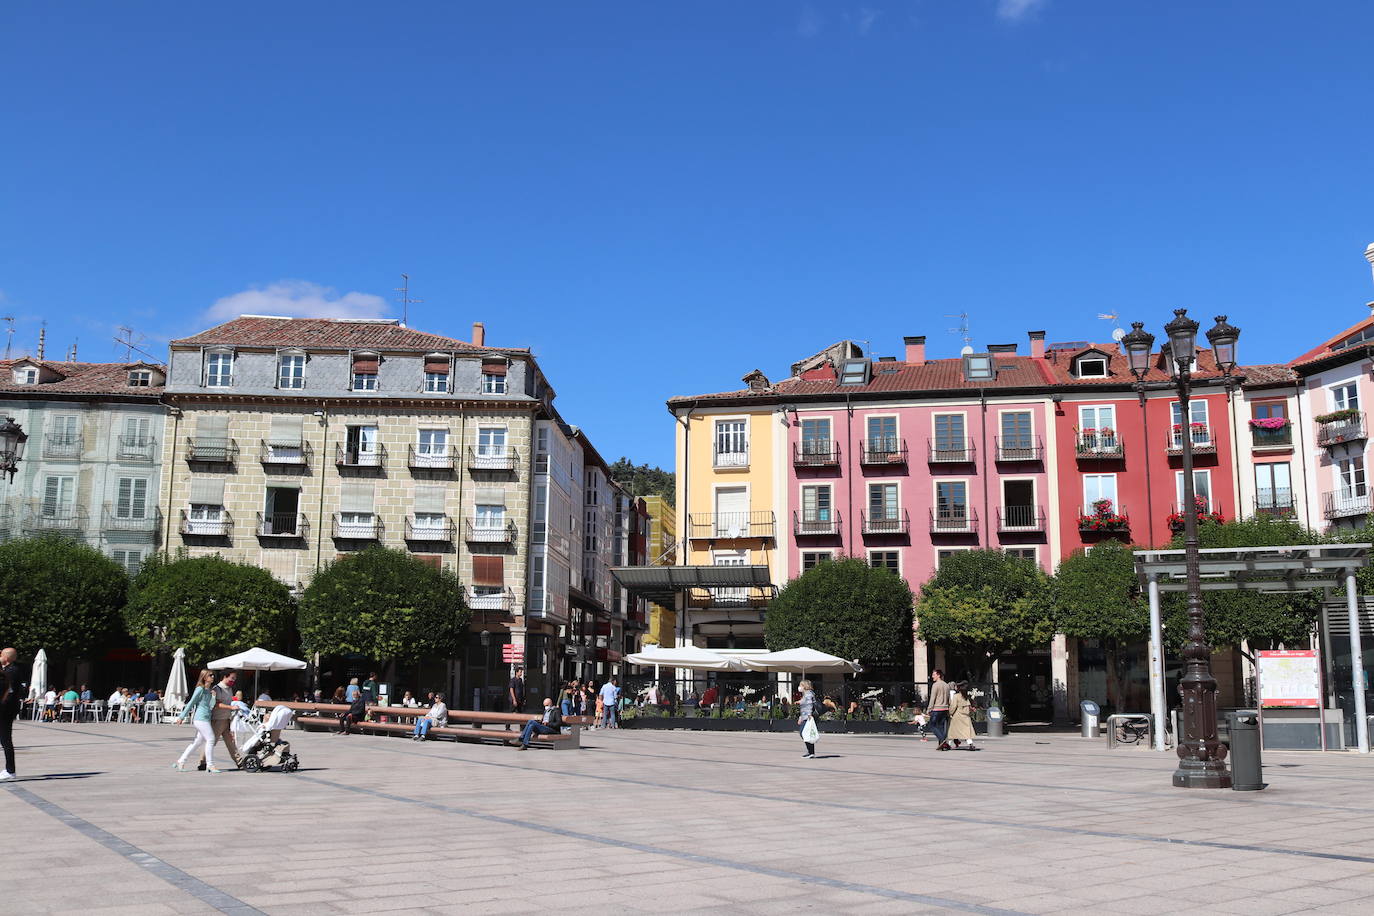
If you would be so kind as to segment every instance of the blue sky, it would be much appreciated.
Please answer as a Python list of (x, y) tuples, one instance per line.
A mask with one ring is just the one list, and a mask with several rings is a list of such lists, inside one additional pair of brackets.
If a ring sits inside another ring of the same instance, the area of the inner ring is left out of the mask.
[(466, 338), (473, 320), (485, 321), (490, 344), (533, 347), (557, 389), (564, 416), (586, 428), (605, 455), (671, 465), (667, 396), (732, 388), (754, 366), (777, 378), (791, 362), (845, 336), (897, 355), (903, 334), (928, 334), (935, 357), (958, 352), (951, 314), (967, 312), (976, 343), (1025, 342), (1025, 330), (1046, 328), (1052, 341), (1109, 337), (1101, 311), (1159, 326), (1181, 305), (1203, 319), (1224, 311), (1241, 328), (1244, 361), (1284, 361), (1363, 316), (1374, 289), (1362, 251), (1374, 238), (1372, 3), (1150, 2), (1143, 0), (922, 0), (918, 2), (334, 3), (8, 2), (0, 14), (0, 310), (17, 318), (16, 348), (31, 348), (45, 319), (51, 356), (78, 339), (82, 359), (115, 359), (114, 327), (132, 325), (153, 351), (231, 311), (387, 313), (402, 271), (412, 275), (412, 326)]

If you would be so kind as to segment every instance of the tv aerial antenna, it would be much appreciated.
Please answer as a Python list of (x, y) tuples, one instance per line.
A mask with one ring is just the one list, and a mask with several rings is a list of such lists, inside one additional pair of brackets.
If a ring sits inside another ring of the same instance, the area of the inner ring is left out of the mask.
[(13, 337), (15, 333), (15, 324), (16, 318), (10, 314), (0, 319), (4, 321), (7, 325), (6, 330), (7, 335), (5, 349), (5, 359), (9, 360), (11, 357)]
[(132, 328), (125, 326), (120, 326), (115, 329), (119, 332), (114, 338), (114, 342), (125, 350), (123, 362), (128, 363), (133, 362), (132, 357), (134, 351), (145, 357), (155, 364), (159, 363), (158, 357), (140, 348), (140, 344), (146, 340), (146, 336), (135, 332)]
[(409, 282), (409, 276), (405, 273), (400, 274), (403, 279), (403, 286), (393, 290), (401, 294), (401, 297), (395, 301), (403, 306), (403, 312), (402, 325), (408, 327), (408, 309), (410, 304), (424, 303), (424, 299), (412, 298), (409, 294), (408, 290)]
[(960, 353), (973, 353), (972, 338), (969, 327), (969, 316), (965, 311), (961, 313), (943, 316), (949, 318), (956, 318), (961, 321), (958, 327), (947, 329), (949, 333), (956, 334), (964, 341), (964, 346)]
[(1111, 334), (1113, 341), (1120, 342), (1126, 333), (1120, 324), (1119, 315), (1116, 311), (1106, 313), (1098, 313), (1097, 319), (1113, 322), (1114, 328)]

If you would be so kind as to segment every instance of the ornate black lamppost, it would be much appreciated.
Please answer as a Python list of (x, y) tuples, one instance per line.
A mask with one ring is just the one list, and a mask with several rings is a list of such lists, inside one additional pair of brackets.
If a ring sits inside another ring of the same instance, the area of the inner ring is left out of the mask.
[(0, 424), (0, 474), (7, 474), (11, 484), (23, 455), (28, 435), (24, 433), (20, 425), (15, 423), (13, 418), (7, 417)]
[[(1233, 782), (1225, 760), (1227, 749), (1217, 736), (1217, 684), (1210, 667), (1211, 650), (1206, 641), (1204, 612), (1202, 604), (1189, 399), (1198, 323), (1186, 317), (1185, 309), (1176, 309), (1175, 318), (1164, 327), (1169, 339), (1170, 354), (1177, 366), (1174, 376), (1179, 399), (1182, 424), (1183, 507), (1187, 607), (1189, 624), (1187, 641), (1182, 651), (1186, 669), (1178, 687), (1183, 703), (1182, 734), (1176, 744), (1180, 763), (1173, 775), (1174, 786), (1194, 788), (1229, 788)], [(1143, 399), (1145, 377), (1149, 370), (1154, 336), (1143, 330), (1143, 323), (1136, 321), (1121, 341)], [(1240, 331), (1226, 322), (1226, 316), (1217, 316), (1215, 326), (1207, 334), (1218, 368), (1228, 380), (1236, 364), (1236, 344)]]

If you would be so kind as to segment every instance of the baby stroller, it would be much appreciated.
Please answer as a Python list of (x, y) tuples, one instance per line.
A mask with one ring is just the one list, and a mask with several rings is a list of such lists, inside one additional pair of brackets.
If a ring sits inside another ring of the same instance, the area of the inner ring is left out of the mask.
[(256, 710), (245, 719), (245, 730), (250, 733), (239, 745), (241, 753), (240, 768), (250, 772), (265, 771), (276, 765), (281, 772), (293, 772), (300, 766), (297, 756), (291, 753), (290, 743), (281, 738), (281, 731), (294, 723), (294, 715), (288, 707), (278, 706), (263, 720), (260, 711)]

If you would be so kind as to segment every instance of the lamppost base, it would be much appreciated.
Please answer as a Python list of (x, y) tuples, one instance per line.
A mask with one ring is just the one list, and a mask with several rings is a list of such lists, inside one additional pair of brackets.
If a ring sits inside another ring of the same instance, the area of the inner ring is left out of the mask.
[(1226, 789), (1232, 787), (1232, 774), (1222, 761), (1192, 761), (1184, 760), (1173, 774), (1173, 786), (1183, 788), (1208, 789)]

